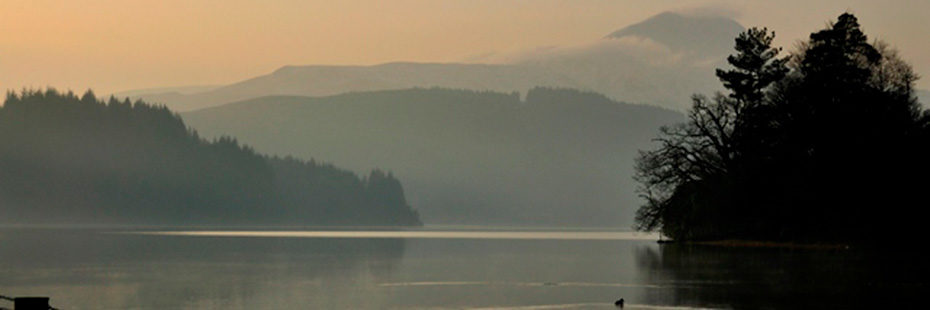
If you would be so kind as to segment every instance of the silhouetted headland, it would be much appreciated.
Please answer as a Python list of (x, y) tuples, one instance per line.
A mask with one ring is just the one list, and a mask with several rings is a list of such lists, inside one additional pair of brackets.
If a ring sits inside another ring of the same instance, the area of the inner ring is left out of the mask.
[(846, 12), (825, 29), (812, 33), (809, 39), (785, 57), (779, 56), (781, 49), (770, 46), (775, 35), (766, 29), (752, 28), (735, 38), (736, 53), (727, 58), (731, 68), (715, 72), (727, 90), (710, 98), (695, 94), (687, 123), (663, 128), (657, 149), (641, 153), (636, 166), (640, 190), (648, 202), (637, 213), (638, 229), (659, 231), (677, 241), (739, 240), (727, 244), (758, 245), (801, 244), (877, 246), (912, 241), (921, 236), (922, 218), (916, 214), (926, 203), (925, 187), (930, 168), (925, 162), (930, 156), (930, 114), (922, 110), (915, 96), (914, 81), (919, 77), (886, 42), (868, 40), (855, 16)]

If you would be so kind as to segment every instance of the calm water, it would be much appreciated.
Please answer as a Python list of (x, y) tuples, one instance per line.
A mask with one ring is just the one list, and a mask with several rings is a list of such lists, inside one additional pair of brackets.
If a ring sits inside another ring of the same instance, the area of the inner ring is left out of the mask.
[[(628, 309), (756, 308), (905, 308), (925, 291), (926, 255), (884, 253), (880, 255), (844, 250), (743, 249), (655, 244), (655, 237), (619, 232), (575, 231), (257, 231), (148, 231), (38, 229), (0, 229), (0, 296), (51, 296), (53, 306), (62, 309), (532, 309), (615, 309), (611, 302), (624, 296)], [(9, 302), (0, 300), (0, 307), (13, 307)]]

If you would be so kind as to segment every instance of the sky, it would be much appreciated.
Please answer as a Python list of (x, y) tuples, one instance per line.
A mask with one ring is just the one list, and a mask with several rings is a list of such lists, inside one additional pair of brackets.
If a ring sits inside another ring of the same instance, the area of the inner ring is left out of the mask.
[[(0, 89), (49, 86), (77, 91), (92, 88), (99, 93), (172, 86), (228, 84), (267, 73), (286, 65), (335, 64), (366, 65), (397, 61), (432, 62), (462, 62), (492, 53), (510, 52), (544, 47), (582, 44), (597, 40), (615, 30), (667, 11), (730, 16), (745, 26), (765, 26), (777, 33), (776, 43), (789, 48), (845, 11), (856, 13), (866, 34), (892, 44), (920, 75), (930, 76), (930, 22), (930, 0), (795, 1), (619, 0), (342, 0), (280, 0), (246, 1), (165, 0), (151, 1), (123, 0), (0, 0)], [(930, 77), (918, 82), (919, 88), (930, 89)]]

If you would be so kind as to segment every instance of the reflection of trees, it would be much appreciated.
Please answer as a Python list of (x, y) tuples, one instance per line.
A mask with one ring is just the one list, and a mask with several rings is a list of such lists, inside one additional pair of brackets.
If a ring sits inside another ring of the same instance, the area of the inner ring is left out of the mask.
[(101, 308), (116, 309), (142, 307), (146, 309), (199, 308), (355, 308), (378, 302), (374, 296), (365, 301), (353, 296), (390, 277), (403, 255), (405, 244), (403, 239), (317, 239), (295, 238), (229, 238), (110, 235), (87, 231), (0, 231), (0, 292), (18, 295), (48, 295), (54, 298), (52, 304), (62, 308)]
[(805, 249), (721, 247), (674, 244), (657, 248), (645, 247), (637, 249), (636, 260), (645, 281), (667, 288), (645, 291), (644, 302), (659, 304), (714, 306), (741, 309), (811, 308), (815, 309), (858, 308), (869, 306), (884, 308), (896, 305), (912, 305), (924, 289), (925, 281), (922, 277), (929, 270), (924, 264), (928, 256), (909, 253), (867, 253), (849, 250), (815, 250)]

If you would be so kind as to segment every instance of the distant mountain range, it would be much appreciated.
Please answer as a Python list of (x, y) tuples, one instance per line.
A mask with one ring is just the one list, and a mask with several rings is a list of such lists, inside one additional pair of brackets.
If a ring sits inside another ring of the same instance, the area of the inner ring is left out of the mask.
[(654, 105), (682, 110), (690, 105), (689, 96), (694, 93), (707, 93), (719, 88), (712, 69), (722, 64), (732, 49), (733, 39), (744, 27), (728, 18), (687, 16), (675, 13), (663, 13), (641, 22), (613, 32), (605, 37), (583, 45), (553, 47), (521, 53), (489, 55), (475, 61), (483, 63), (389, 63), (371, 66), (285, 66), (269, 74), (217, 88), (143, 91), (133, 91), (116, 94), (164, 104), (175, 111), (188, 111), (271, 95), (327, 96), (348, 92), (432, 87), (524, 93), (531, 88), (539, 86), (565, 87), (598, 92), (616, 100)]
[[(181, 111), (186, 122), (206, 136), (231, 135), (263, 152), (321, 160), (359, 172), (378, 167), (393, 171), (404, 184), (411, 205), (419, 210), (425, 223), (472, 224), (537, 224), (629, 226), (634, 208), (642, 202), (634, 195), (633, 162), (638, 150), (649, 149), (659, 127), (681, 121), (693, 93), (708, 94), (720, 88), (713, 72), (733, 50), (733, 38), (745, 28), (729, 18), (663, 13), (583, 45), (551, 47), (515, 53), (485, 55), (468, 63), (389, 63), (371, 66), (285, 66), (269, 74), (224, 86), (166, 89), (123, 93)], [(930, 98), (930, 92), (918, 91), (918, 97)]]
[(562, 89), (537, 88), (529, 90), (524, 100), (518, 94), (440, 89), (414, 89), (352, 93), (323, 97), (279, 96), (263, 97), (182, 114), (184, 121), (206, 136), (231, 135), (263, 152), (315, 159), (357, 171), (364, 171), (377, 167), (391, 170), (404, 185), (408, 200), (427, 224), (469, 224), (566, 225), (630, 227), (635, 208), (641, 203), (634, 193), (635, 184), (631, 178), (636, 150), (649, 148), (660, 126), (682, 121), (683, 114), (661, 108), (620, 103), (598, 94)]
[[(265, 96), (284, 95), (307, 96), (328, 96), (347, 92), (435, 87), (522, 93), (536, 86), (571, 88), (597, 92), (619, 101), (653, 105), (682, 111), (690, 107), (690, 95), (697, 93), (708, 94), (720, 89), (719, 82), (714, 75), (714, 68), (725, 66), (725, 57), (733, 53), (734, 37), (745, 28), (730, 18), (715, 16), (692, 16), (678, 13), (666, 12), (615, 31), (600, 39), (574, 46), (553, 46), (515, 53), (492, 53), (460, 63), (431, 63), (397, 62), (368, 66), (289, 65), (280, 68), (271, 73), (228, 85), (174, 87), (125, 91), (114, 94), (166, 105), (173, 110), (184, 112)], [(930, 93), (923, 90), (917, 92), (920, 98), (930, 98)]]
[(679, 52), (698, 61), (719, 61), (720, 56), (733, 53), (734, 37), (744, 29), (739, 23), (729, 18), (716, 16), (691, 17), (675, 13), (666, 12), (652, 17), (643, 22), (635, 24), (609, 34), (606, 38), (611, 39), (622, 39), (632, 37), (637, 37), (654, 41), (671, 49)]

